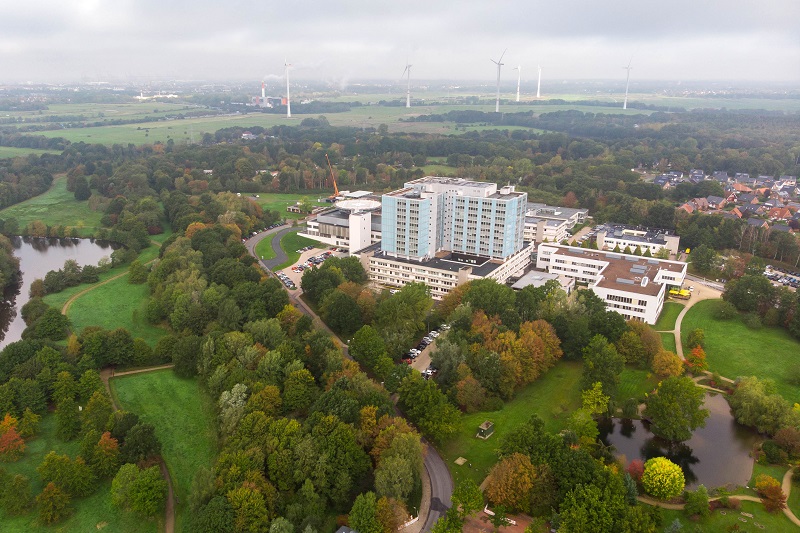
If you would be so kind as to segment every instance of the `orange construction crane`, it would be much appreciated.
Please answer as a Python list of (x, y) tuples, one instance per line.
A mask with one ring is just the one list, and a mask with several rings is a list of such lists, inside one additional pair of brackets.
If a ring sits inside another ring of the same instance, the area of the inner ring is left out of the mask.
[(329, 198), (330, 200), (334, 200), (335, 198), (339, 196), (339, 193), (337, 185), (330, 161), (328, 157), (328, 156), (327, 152), (325, 155), (329, 168), (334, 188), (334, 193)]

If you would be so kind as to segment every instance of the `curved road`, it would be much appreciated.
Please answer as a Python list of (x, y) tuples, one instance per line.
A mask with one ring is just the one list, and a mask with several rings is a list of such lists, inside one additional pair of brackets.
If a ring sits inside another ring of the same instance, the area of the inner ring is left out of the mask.
[[(433, 446), (428, 444), (423, 440), (427, 446), (427, 453), (424, 459), (424, 465), (430, 481), (430, 503), (427, 507), (428, 512), (421, 528), (421, 532), (429, 532), (436, 522), (452, 505), (451, 498), (453, 490), (453, 481), (446, 464)], [(260, 265), (271, 273), (275, 267), (285, 262), (288, 257), (280, 246), (280, 239), (286, 234), (297, 229), (290, 226), (286, 227), (282, 226), (259, 234), (247, 240), (245, 244), (250, 254), (257, 258)], [(302, 291), (299, 287), (297, 291), (288, 291), (291, 302), (302, 312), (310, 316), (315, 323), (319, 324), (339, 342), (345, 356), (352, 359), (349, 355), (347, 345), (334, 333), (324, 323), (299, 297)], [(275, 258), (268, 260), (260, 260), (255, 253), (255, 247), (263, 238), (272, 237), (276, 232), (279, 236), (272, 241), (272, 247), (275, 253)], [(424, 501), (420, 509), (427, 508)]]

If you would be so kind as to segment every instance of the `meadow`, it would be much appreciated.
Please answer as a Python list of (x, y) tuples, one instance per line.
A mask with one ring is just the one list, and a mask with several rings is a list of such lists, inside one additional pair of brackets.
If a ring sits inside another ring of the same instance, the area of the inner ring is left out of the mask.
[(676, 321), (679, 314), (684, 309), (684, 305), (676, 302), (667, 301), (665, 302), (661, 313), (655, 325), (653, 326), (656, 331), (671, 331), (675, 329)]
[(764, 327), (757, 329), (748, 328), (739, 316), (729, 320), (719, 320), (714, 317), (714, 309), (722, 300), (707, 300), (696, 303), (686, 314), (682, 323), (683, 343), (694, 328), (702, 328), (705, 333), (705, 349), (710, 371), (732, 379), (741, 376), (754, 376), (773, 379), (780, 394), (792, 403), (800, 402), (800, 389), (789, 382), (791, 370), (800, 364), (800, 342), (790, 336), (784, 329)]
[(66, 177), (60, 176), (55, 178), (50, 189), (42, 194), (10, 207), (0, 210), (0, 218), (16, 218), (20, 228), (24, 228), (28, 223), (39, 220), (50, 226), (60, 225), (76, 228), (81, 236), (87, 236), (92, 234), (101, 227), (100, 221), (104, 213), (91, 210), (88, 202), (75, 200), (74, 194), (66, 190)]
[(176, 531), (184, 531), (188, 509), (188, 498), (195, 473), (202, 468), (212, 469), (215, 452), (215, 438), (212, 408), (196, 379), (179, 379), (172, 370), (168, 369), (113, 378), (110, 383), (113, 395), (120, 408), (137, 413), (143, 421), (154, 425), (156, 433), (162, 444), (162, 454), (172, 477), (176, 498)]
[(75, 331), (79, 331), (88, 326), (98, 326), (110, 330), (118, 328), (126, 328), (134, 338), (142, 338), (149, 345), (153, 347), (161, 337), (167, 334), (166, 330), (149, 324), (145, 319), (149, 288), (146, 283), (136, 285), (128, 283), (128, 276), (124, 275), (108, 282), (97, 286), (74, 300), (67, 313)]
[[(457, 434), (440, 449), (444, 460), (449, 466), (456, 485), (461, 479), (470, 478), (480, 485), (497, 459), (496, 450), (504, 436), (536, 414), (544, 421), (546, 431), (557, 432), (564, 428), (569, 413), (580, 407), (581, 395), (579, 381), (583, 366), (576, 362), (561, 361), (544, 375), (517, 393), (514, 399), (508, 402), (498, 411), (467, 414), (462, 417)], [(476, 438), (478, 426), (487, 420), (494, 422), (495, 433), (487, 440)], [(468, 463), (460, 467), (453, 462), (460, 457), (466, 458)]]
[[(302, 248), (308, 246), (327, 248), (327, 245), (321, 243), (315, 240), (297, 235), (297, 232), (292, 231), (283, 236), (280, 242), (281, 247), (287, 255), (288, 259), (282, 264), (276, 267), (274, 270), (280, 270), (288, 267), (294, 264), (299, 260), (301, 253), (296, 251)], [(298, 228), (298, 232), (303, 228)]]
[[(25, 515), (13, 517), (7, 516), (0, 510), (0, 531), (11, 533), (42, 532), (81, 533), (103, 529), (123, 533), (154, 533), (160, 529), (163, 518), (155, 520), (143, 520), (133, 514), (125, 512), (112, 505), (110, 495), (110, 479), (100, 484), (94, 493), (87, 497), (73, 500), (71, 506), (74, 511), (72, 515), (64, 521), (52, 526), (44, 526), (38, 522), (38, 515), (35, 507)], [(43, 485), (36, 469), (51, 450), (74, 458), (79, 453), (80, 445), (79, 438), (65, 443), (56, 437), (56, 419), (54, 414), (47, 414), (42, 419), (36, 436), (27, 442), (27, 448), (22, 459), (13, 463), (5, 463), (1, 466), (10, 474), (21, 474), (29, 478), (32, 493), (34, 497), (42, 491)]]
[(303, 218), (307, 215), (296, 213), (288, 212), (286, 207), (294, 205), (305, 198), (309, 200), (313, 206), (325, 205), (319, 200), (329, 196), (334, 191), (323, 191), (315, 190), (304, 194), (294, 193), (259, 193), (259, 197), (252, 199), (257, 203), (265, 210), (276, 211), (281, 220), (294, 220)]
[(54, 154), (59, 154), (62, 152), (55, 150), (38, 149), (28, 148), (23, 148), (0, 146), (0, 159), (11, 158), (31, 155)]

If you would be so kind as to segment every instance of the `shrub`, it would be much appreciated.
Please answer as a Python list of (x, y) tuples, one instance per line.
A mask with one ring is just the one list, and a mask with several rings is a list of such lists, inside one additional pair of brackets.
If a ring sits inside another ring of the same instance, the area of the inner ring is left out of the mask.
[(750, 329), (757, 330), (761, 328), (762, 326), (761, 320), (758, 314), (754, 313), (748, 313), (743, 319), (744, 324)]
[(708, 491), (705, 486), (701, 484), (695, 491), (687, 491), (685, 494), (685, 498), (686, 502), (684, 510), (690, 516), (698, 515), (704, 518), (710, 514)]
[(782, 429), (775, 434), (775, 443), (779, 446), (791, 457), (800, 456), (800, 430), (793, 427), (787, 427)]
[(756, 490), (761, 497), (762, 502), (768, 512), (772, 512), (780, 510), (786, 507), (786, 497), (781, 488), (780, 482), (776, 479), (765, 474), (760, 474), (756, 480)]
[(636, 460), (631, 461), (627, 468), (627, 473), (637, 482), (641, 481), (642, 476), (644, 471), (644, 465), (642, 461), (638, 459), (634, 459)]
[(674, 497), (680, 494), (684, 490), (685, 480), (684, 475), (680, 467), (665, 457), (655, 457), (647, 461), (644, 466), (644, 470), (641, 481), (646, 492), (655, 498), (666, 500)]
[(622, 412), (623, 418), (632, 418), (638, 416), (639, 401), (635, 398), (629, 398), (623, 403)]
[(673, 377), (680, 376), (683, 372), (684, 368), (682, 359), (676, 354), (662, 349), (653, 359), (653, 371), (660, 376), (665, 377)]
[(788, 458), (787, 453), (781, 449), (779, 445), (773, 440), (767, 440), (762, 445), (762, 450), (767, 462), (771, 464), (782, 464), (786, 462)]
[(725, 301), (720, 301), (715, 307), (713, 311), (714, 318), (721, 320), (729, 320), (737, 316), (738, 312), (735, 306), (731, 302)]

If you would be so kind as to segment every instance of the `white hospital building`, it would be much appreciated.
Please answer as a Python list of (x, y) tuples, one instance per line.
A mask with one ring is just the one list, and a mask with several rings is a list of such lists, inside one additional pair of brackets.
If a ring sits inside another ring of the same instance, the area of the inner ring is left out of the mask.
[(584, 283), (606, 302), (607, 308), (618, 312), (628, 319), (643, 321), (649, 324), (655, 324), (661, 312), (670, 286), (682, 286), (686, 275), (688, 265), (684, 262), (658, 259), (546, 243), (539, 245), (537, 252), (537, 269), (564, 276), (574, 279), (576, 283)]

